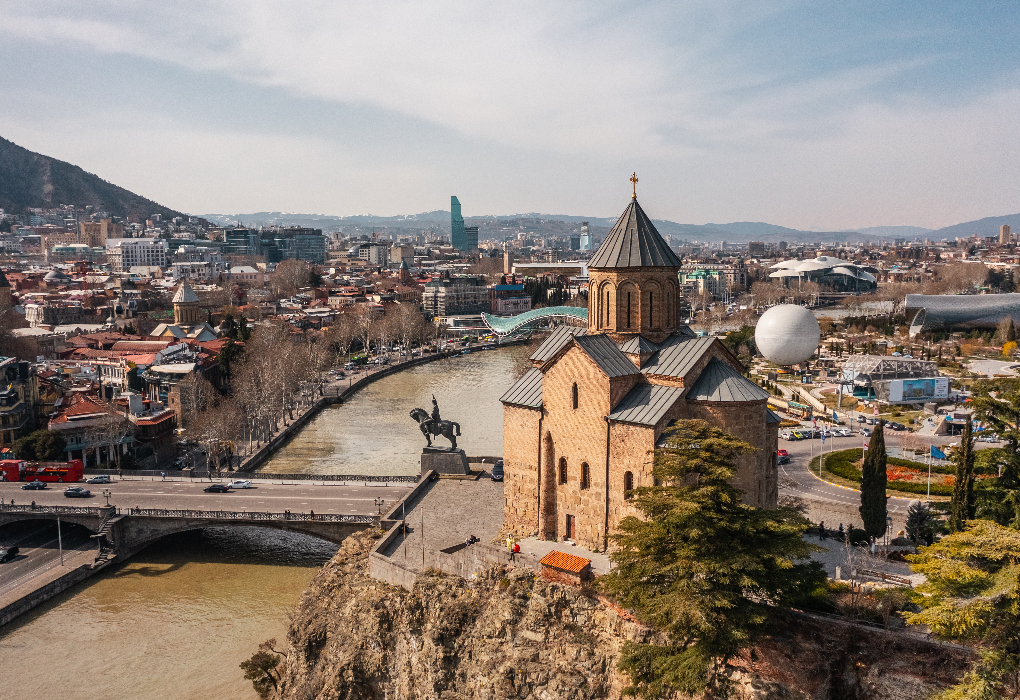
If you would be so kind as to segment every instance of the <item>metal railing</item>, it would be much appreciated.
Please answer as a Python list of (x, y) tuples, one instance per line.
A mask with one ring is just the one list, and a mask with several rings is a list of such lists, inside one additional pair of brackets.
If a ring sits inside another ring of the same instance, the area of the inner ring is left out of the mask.
[(0, 512), (33, 513), (43, 514), (72, 515), (100, 516), (102, 508), (96, 507), (53, 506), (37, 505), (7, 505), (0, 503)]
[[(215, 472), (212, 477), (229, 480), (317, 481), (332, 482), (401, 483), (413, 484), (417, 482), (421, 475), (362, 475), (278, 473), (252, 472)], [(87, 468), (84, 471), (86, 475), (107, 475), (115, 477), (121, 475), (125, 477), (137, 476), (141, 477), (192, 478), (209, 479), (211, 474), (207, 471), (157, 470), (126, 470)]]
[(179, 518), (199, 518), (225, 520), (252, 521), (302, 521), (329, 522), (351, 524), (373, 524), (378, 525), (379, 515), (352, 515), (324, 513), (318, 514), (295, 512), (224, 511), (168, 509), (128, 508), (118, 510), (119, 514), (131, 516)]

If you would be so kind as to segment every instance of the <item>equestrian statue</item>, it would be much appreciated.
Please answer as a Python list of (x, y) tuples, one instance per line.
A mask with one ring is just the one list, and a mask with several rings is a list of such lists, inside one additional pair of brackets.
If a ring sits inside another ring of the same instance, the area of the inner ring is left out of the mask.
[(417, 408), (410, 411), (410, 417), (419, 423), (419, 427), (427, 441), (428, 447), (432, 447), (432, 436), (442, 436), (450, 440), (452, 444), (451, 451), (457, 449), (456, 437), (461, 435), (459, 423), (441, 419), (437, 402), (433, 394), (432, 401), (433, 407), (431, 415), (425, 409)]

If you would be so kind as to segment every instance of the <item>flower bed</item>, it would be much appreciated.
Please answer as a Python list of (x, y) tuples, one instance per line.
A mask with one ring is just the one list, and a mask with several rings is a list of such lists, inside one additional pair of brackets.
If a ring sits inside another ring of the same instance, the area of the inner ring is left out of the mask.
[[(928, 464), (895, 458), (887, 458), (887, 489), (909, 493), (928, 494)], [(861, 480), (862, 451), (859, 447), (834, 452), (825, 456), (825, 469), (832, 474), (859, 484)], [(952, 496), (955, 469), (951, 466), (932, 465), (931, 495)]]

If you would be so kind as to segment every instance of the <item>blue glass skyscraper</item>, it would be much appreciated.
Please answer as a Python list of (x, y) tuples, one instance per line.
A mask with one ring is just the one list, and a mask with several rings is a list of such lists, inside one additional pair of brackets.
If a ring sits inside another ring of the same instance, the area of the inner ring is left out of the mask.
[(460, 250), (467, 250), (467, 244), (464, 220), (461, 211), (461, 205), (456, 195), (451, 197), (451, 243), (454, 248)]

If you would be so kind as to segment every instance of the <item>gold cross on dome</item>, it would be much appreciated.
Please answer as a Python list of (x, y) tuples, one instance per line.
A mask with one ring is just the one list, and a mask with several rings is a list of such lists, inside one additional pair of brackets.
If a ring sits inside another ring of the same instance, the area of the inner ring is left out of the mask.
[(639, 180), (636, 176), (636, 172), (635, 171), (629, 181), (633, 184), (633, 189), (632, 198), (636, 200), (636, 185)]

